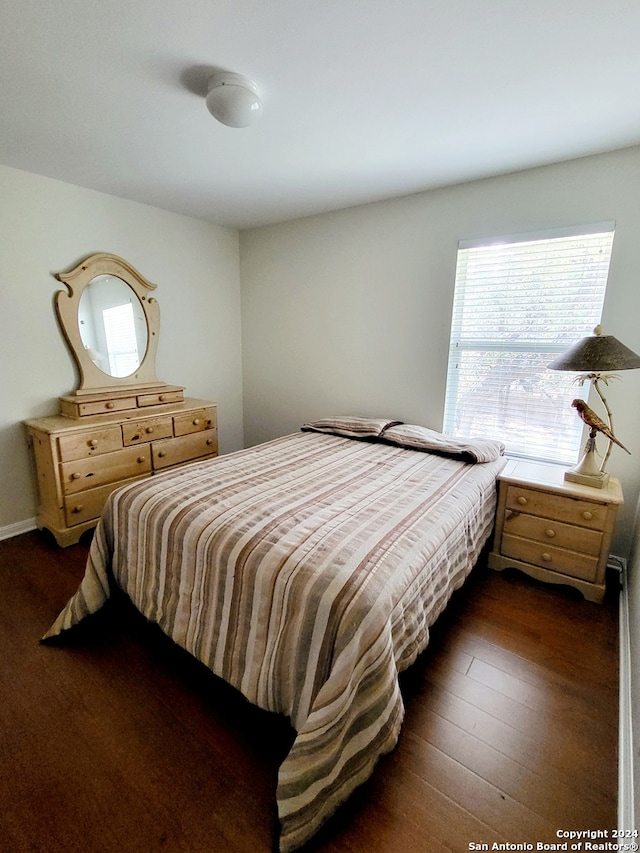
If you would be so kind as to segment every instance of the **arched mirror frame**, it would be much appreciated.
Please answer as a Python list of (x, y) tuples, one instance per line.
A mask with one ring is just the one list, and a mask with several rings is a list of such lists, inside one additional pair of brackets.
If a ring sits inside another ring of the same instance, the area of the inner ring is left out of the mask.
[[(123, 391), (129, 392), (166, 386), (156, 378), (155, 360), (157, 351), (160, 319), (158, 302), (149, 294), (157, 288), (125, 260), (113, 254), (97, 253), (88, 257), (69, 272), (55, 274), (55, 278), (66, 286), (67, 291), (61, 290), (56, 293), (56, 311), (63, 334), (71, 350), (79, 370), (79, 384), (74, 393), (78, 395), (92, 395)], [(114, 377), (102, 371), (92, 360), (83, 343), (79, 322), (79, 308), (82, 295), (93, 279), (102, 275), (115, 276), (129, 285), (138, 298), (143, 309), (147, 327), (147, 348), (139, 367), (130, 376)]]

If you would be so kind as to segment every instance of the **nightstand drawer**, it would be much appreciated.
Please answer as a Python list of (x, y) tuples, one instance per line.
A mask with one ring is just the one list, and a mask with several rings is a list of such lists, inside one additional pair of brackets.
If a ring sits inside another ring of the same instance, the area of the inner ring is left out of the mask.
[(504, 525), (505, 534), (533, 540), (551, 546), (568, 549), (576, 552), (597, 556), (601, 553), (603, 535), (600, 531), (582, 528), (556, 521), (506, 509)]
[(573, 577), (592, 582), (596, 579), (599, 561), (597, 556), (589, 556), (554, 547), (550, 547), (526, 539), (504, 534), (502, 542), (502, 552), (503, 556), (531, 564), (550, 571), (557, 572)]
[(515, 485), (509, 485), (507, 490), (506, 505), (508, 509), (549, 518), (553, 518), (563, 522), (597, 530), (604, 530), (609, 509), (606, 504), (590, 502), (549, 492), (543, 492)]

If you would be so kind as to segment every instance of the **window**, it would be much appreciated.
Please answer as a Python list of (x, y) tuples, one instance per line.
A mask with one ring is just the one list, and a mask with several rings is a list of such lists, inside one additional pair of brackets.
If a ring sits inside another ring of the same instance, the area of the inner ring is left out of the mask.
[(575, 385), (575, 375), (547, 369), (548, 363), (582, 337), (591, 333), (601, 318), (614, 233), (614, 222), (556, 232), (510, 237), (500, 241), (468, 241), (459, 243), (445, 405), (444, 432), (456, 436), (489, 437), (504, 441), (508, 455), (569, 464), (577, 461), (583, 426), (570, 403), (576, 397), (584, 397), (589, 389)]

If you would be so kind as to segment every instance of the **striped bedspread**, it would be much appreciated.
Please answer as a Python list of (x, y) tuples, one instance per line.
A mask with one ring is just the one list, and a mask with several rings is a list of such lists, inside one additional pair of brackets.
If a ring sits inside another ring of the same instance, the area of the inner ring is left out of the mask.
[(198, 463), (126, 487), (112, 494), (94, 537), (83, 582), (46, 636), (53, 637), (102, 607), (113, 583), (125, 591), (138, 609), (174, 640), (261, 708), (288, 716), (298, 736), (279, 771), (277, 801), (281, 825), (280, 850), (290, 852), (306, 842), (333, 811), (370, 775), (378, 758), (395, 747), (404, 714), (397, 673), (411, 664), (428, 643), (430, 627), (470, 571), (491, 531), (495, 506), (495, 480), (504, 459), (476, 465), (439, 455), (327, 434), (301, 432), (217, 459)]

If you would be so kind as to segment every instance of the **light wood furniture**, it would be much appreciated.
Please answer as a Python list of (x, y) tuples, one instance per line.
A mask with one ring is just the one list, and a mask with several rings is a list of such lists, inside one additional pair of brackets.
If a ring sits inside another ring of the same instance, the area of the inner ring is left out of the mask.
[(180, 403), (163, 405), (114, 414), (94, 415), (73, 419), (61, 415), (29, 420), (26, 424), (35, 460), (39, 493), (38, 527), (50, 530), (60, 546), (64, 547), (77, 542), (84, 531), (95, 526), (108, 496), (116, 487), (149, 477), (168, 468), (215, 456), (218, 451), (216, 406), (205, 401), (188, 399)]
[(605, 488), (599, 489), (565, 481), (563, 469), (557, 466), (510, 459), (499, 477), (499, 492), (494, 542), (488, 565), (497, 570), (514, 567), (539, 580), (576, 587), (589, 601), (602, 602), (605, 590), (605, 573), (617, 509), (624, 502), (620, 482), (612, 477)]
[(39, 495), (37, 526), (51, 530), (60, 546), (76, 544), (83, 532), (96, 524), (108, 495), (117, 487), (150, 476), (168, 468), (218, 455), (217, 408), (212, 402), (184, 398), (184, 389), (157, 380), (155, 362), (159, 333), (159, 305), (149, 293), (156, 288), (123, 258), (102, 252), (89, 257), (67, 273), (55, 274), (68, 290), (56, 293), (56, 310), (62, 333), (72, 352), (80, 376), (75, 392), (60, 398), (60, 414), (25, 421), (35, 461)]

